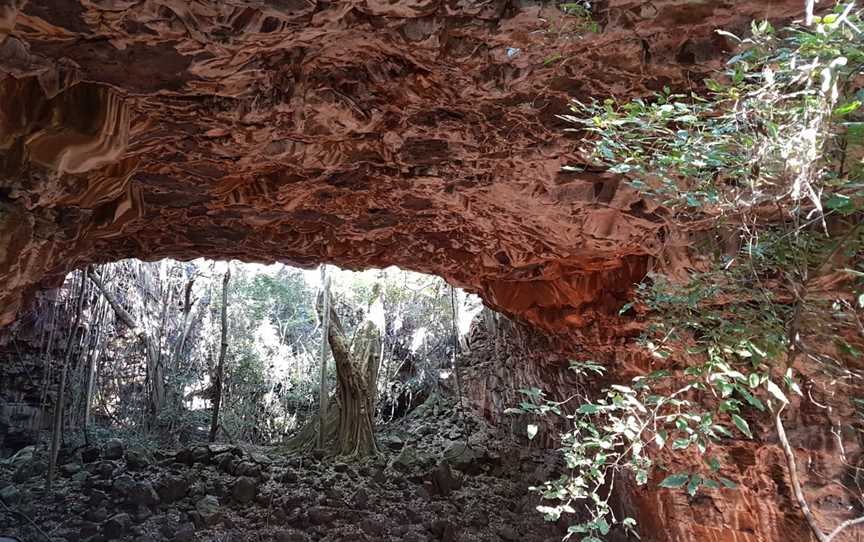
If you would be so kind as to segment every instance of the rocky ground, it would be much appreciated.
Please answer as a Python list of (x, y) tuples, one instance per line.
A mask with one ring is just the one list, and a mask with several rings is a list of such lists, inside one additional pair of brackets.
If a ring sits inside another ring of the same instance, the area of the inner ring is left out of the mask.
[(560, 527), (544, 523), (535, 509), (539, 499), (527, 487), (555, 474), (555, 454), (518, 445), (496, 433), (480, 419), (457, 415), (440, 403), (431, 400), (401, 420), (380, 429), (381, 456), (354, 463), (321, 456), (290, 454), (274, 449), (249, 448), (225, 444), (195, 445), (176, 451), (149, 451), (114, 438), (65, 456), (53, 493), (45, 493), (45, 460), (28, 448), (0, 464), (0, 534), (25, 541), (220, 541), (268, 541), (291, 542), (316, 541), (557, 541), (564, 535)]

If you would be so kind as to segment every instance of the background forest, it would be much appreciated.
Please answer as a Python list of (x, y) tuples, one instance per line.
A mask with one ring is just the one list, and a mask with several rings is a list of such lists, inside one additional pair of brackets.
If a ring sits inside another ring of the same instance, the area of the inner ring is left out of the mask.
[[(88, 438), (87, 431), (120, 430), (175, 446), (202, 437), (209, 423), (220, 344), (223, 277), (229, 264), (232, 272), (227, 291), (227, 336), (220, 429), (225, 440), (274, 445), (303, 425), (316, 410), (320, 377), (321, 324), (313, 306), (322, 284), (318, 270), (306, 271), (277, 264), (271, 266), (198, 260), (189, 262), (128, 260), (71, 273), (62, 287), (42, 295), (23, 322), (24, 336), (13, 335), (9, 346), (27, 357), (60, 350), (68, 362), (67, 407), (62, 425), (73, 430), (66, 438)], [(454, 347), (451, 290), (441, 279), (394, 268), (356, 273), (330, 268), (332, 304), (350, 336), (366, 315), (375, 289), (380, 289), (383, 313), (377, 316), (384, 328), (376, 417), (388, 420), (424, 400), (450, 370)], [(481, 306), (477, 298), (455, 291), (457, 319), (464, 333)], [(3, 408), (38, 413), (51, 401), (46, 384), (41, 391), (39, 403), (8, 400)], [(45, 363), (43, 383), (55, 382), (61, 369), (57, 364)], [(326, 377), (336, 379), (332, 362)], [(33, 418), (34, 429), (45, 422)]]

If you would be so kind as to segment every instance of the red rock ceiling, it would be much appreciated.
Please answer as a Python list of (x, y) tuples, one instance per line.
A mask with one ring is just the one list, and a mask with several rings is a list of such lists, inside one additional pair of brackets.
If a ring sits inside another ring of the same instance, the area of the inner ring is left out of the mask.
[(83, 264), (129, 257), (228, 258), (310, 265), (325, 261), (352, 268), (391, 265), (436, 274), (480, 294), (492, 305), (552, 329), (590, 325), (600, 311), (614, 310), (669, 240), (663, 212), (603, 172), (561, 173), (561, 165), (577, 162), (578, 135), (565, 133), (556, 115), (565, 113), (568, 97), (644, 95), (665, 85), (684, 89), (718, 66), (727, 44), (713, 29), (743, 30), (753, 18), (789, 19), (800, 11), (801, 0), (609, 0), (595, 5), (602, 32), (579, 37), (568, 20), (550, 3), (509, 0), (317, 0), (65, 0), (43, 1), (0, 0), (0, 324), (11, 322), (26, 297)]

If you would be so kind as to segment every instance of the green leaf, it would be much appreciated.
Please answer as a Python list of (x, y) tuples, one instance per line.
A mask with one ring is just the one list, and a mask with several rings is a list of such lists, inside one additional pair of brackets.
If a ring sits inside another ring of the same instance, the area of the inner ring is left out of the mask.
[(683, 439), (675, 439), (673, 442), (673, 449), (686, 449), (691, 443), (690, 439), (685, 439), (681, 438)]
[(748, 424), (743, 418), (736, 414), (732, 414), (731, 417), (733, 422), (738, 429), (749, 438), (754, 438)]
[(597, 413), (600, 409), (597, 405), (591, 404), (585, 404), (579, 405), (577, 412), (581, 414), (593, 414)]
[(690, 477), (689, 473), (677, 473), (669, 476), (659, 483), (659, 487), (674, 489), (682, 487), (686, 484)]
[(751, 373), (748, 378), (748, 383), (750, 387), (750, 388), (754, 388), (758, 387), (760, 378), (758, 373)]
[(740, 395), (742, 395), (749, 404), (755, 407), (761, 411), (765, 411), (765, 407), (761, 400), (757, 398), (748, 392), (745, 388), (741, 386), (737, 386), (736, 388)]
[(699, 476), (694, 474), (691, 478), (689, 483), (687, 485), (687, 493), (691, 496), (695, 496), (699, 486), (703, 479)]
[(702, 485), (709, 488), (710, 489), (718, 489), (721, 487), (720, 486), (716, 481), (708, 479), (704, 479), (702, 482)]
[(859, 100), (855, 100), (838, 107), (833, 111), (834, 115), (843, 116), (848, 114), (858, 109), (862, 104)]
[(534, 424), (528, 424), (526, 430), (527, 436), (529, 440), (533, 440), (536, 435), (537, 435), (538, 431), (538, 426)]
[(630, 387), (613, 384), (611, 388), (621, 393), (635, 395), (636, 392), (631, 388)]
[(774, 382), (770, 380), (766, 380), (765, 383), (768, 392), (784, 404), (788, 404), (789, 402), (785, 395), (782, 391)]
[(511, 408), (513, 407), (505, 409), (504, 414), (516, 415), (520, 415), (524, 413), (524, 411), (518, 408)]
[(602, 535), (607, 535), (610, 530), (610, 526), (605, 518), (601, 517), (596, 520), (596, 527)]
[(634, 303), (630, 302), (629, 302), (622, 306), (623, 307), (619, 310), (618, 314), (621, 315), (625, 314), (628, 311), (634, 306)]
[(706, 462), (711, 470), (715, 472), (719, 471), (720, 467), (720, 463), (718, 459), (715, 457), (711, 457), (706, 459)]
[(716, 29), (715, 32), (720, 35), (728, 37), (734, 39), (736, 42), (741, 43), (742, 39), (730, 32), (720, 29)]
[(727, 488), (731, 489), (735, 489), (737, 488), (737, 484), (736, 484), (732, 481), (726, 478), (720, 476), (719, 480), (721, 484)]
[(539, 398), (544, 395), (543, 391), (538, 388), (534, 387), (535, 388), (519, 389), (518, 391), (523, 394), (529, 397), (534, 399)]
[(716, 432), (720, 434), (729, 438), (733, 437), (732, 433), (724, 426), (720, 425), (714, 425), (713, 428)]
[(784, 380), (788, 388), (799, 396), (803, 397), (802, 391), (799, 385), (794, 380), (793, 375), (792, 368), (788, 368), (784, 376)]

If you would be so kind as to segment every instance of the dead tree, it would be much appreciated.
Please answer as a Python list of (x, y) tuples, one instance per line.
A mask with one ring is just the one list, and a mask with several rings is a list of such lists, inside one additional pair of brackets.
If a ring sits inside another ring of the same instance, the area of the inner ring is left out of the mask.
[(213, 390), (213, 407), (209, 437), (209, 442), (214, 442), (219, 425), (219, 412), (221, 404), (224, 363), (224, 361), (228, 345), (228, 318), (227, 314), (228, 298), (228, 286), (230, 278), (230, 262), (223, 278), (222, 304), (221, 313), (221, 334), (220, 351), (216, 369)]

